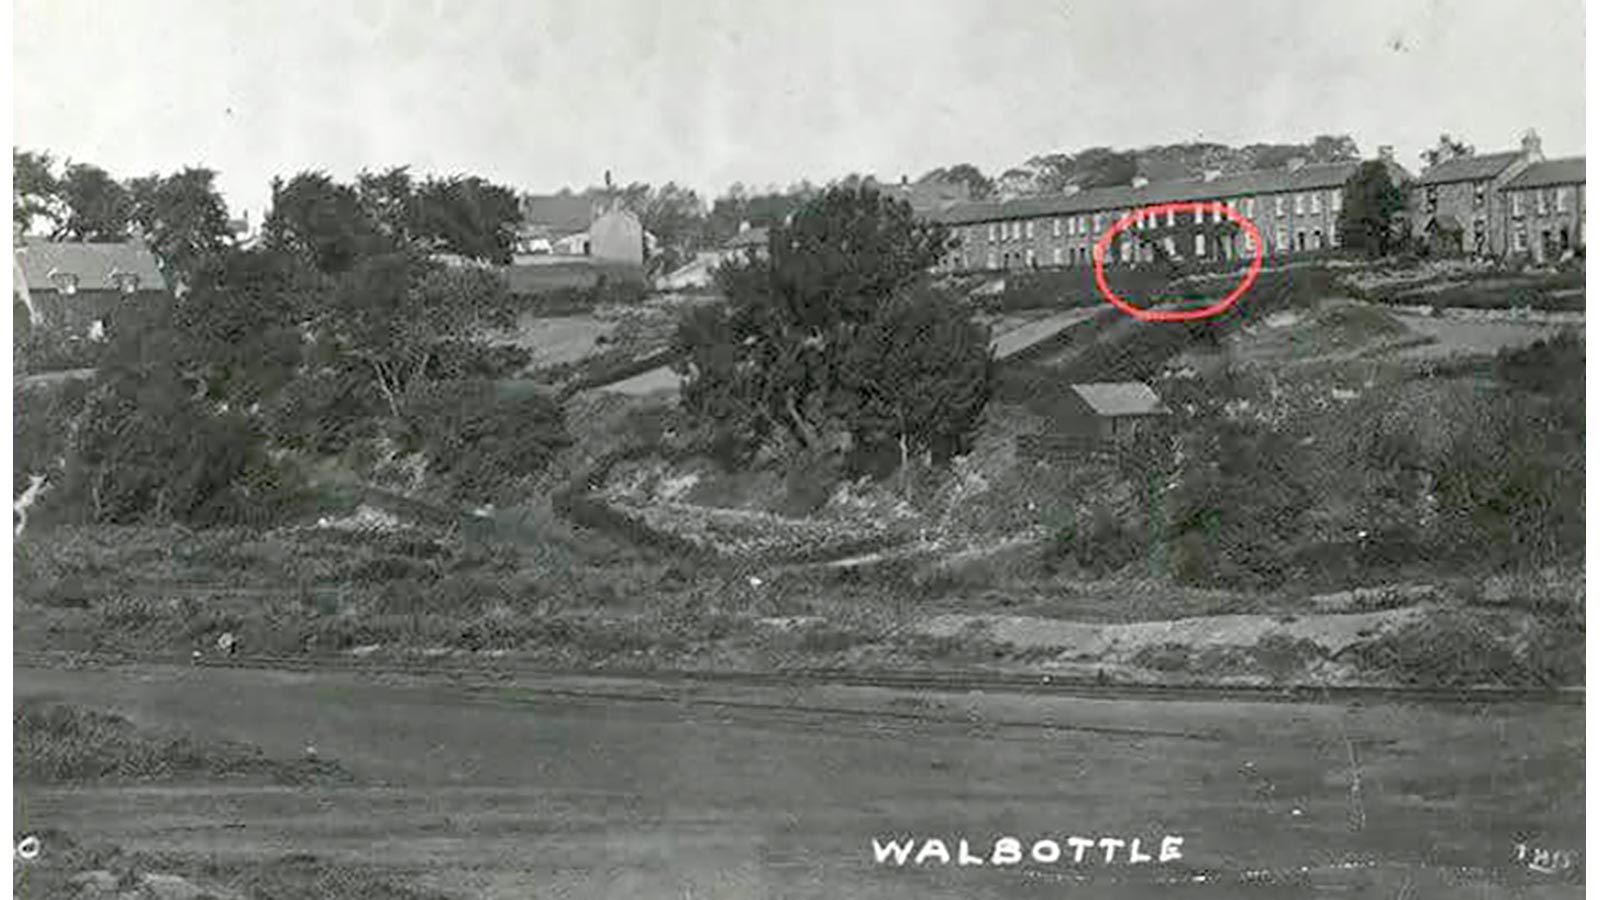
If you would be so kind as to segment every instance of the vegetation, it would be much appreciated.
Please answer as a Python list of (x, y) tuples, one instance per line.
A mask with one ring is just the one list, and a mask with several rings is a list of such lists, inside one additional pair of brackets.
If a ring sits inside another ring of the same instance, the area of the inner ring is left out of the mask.
[(775, 229), (770, 260), (754, 259), (726, 267), (720, 274), (728, 299), (726, 307), (705, 307), (687, 318), (676, 339), (686, 356), (684, 403), (709, 435), (709, 443), (741, 461), (778, 442), (809, 453), (828, 445), (832, 434), (849, 435), (864, 454), (889, 445), (903, 458), (926, 451), (945, 461), (970, 439), (993, 386), (987, 331), (968, 322), (965, 310), (927, 284), (927, 269), (945, 253), (947, 237), (942, 229), (916, 221), (908, 206), (867, 189), (835, 188), (800, 210), (790, 225)]
[(1403, 191), (1393, 183), (1387, 167), (1383, 161), (1370, 161), (1362, 164), (1343, 187), (1343, 197), (1337, 227), (1343, 246), (1371, 257), (1386, 256), (1400, 247), (1404, 238), (1406, 200)]

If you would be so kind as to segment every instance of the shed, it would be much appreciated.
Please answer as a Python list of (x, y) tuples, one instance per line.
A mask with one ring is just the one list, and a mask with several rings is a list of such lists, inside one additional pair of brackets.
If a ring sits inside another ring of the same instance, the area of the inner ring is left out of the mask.
[(1073, 435), (1108, 441), (1120, 441), (1132, 439), (1148, 421), (1171, 413), (1154, 390), (1142, 382), (1077, 383), (1070, 385), (1060, 420), (1061, 430)]

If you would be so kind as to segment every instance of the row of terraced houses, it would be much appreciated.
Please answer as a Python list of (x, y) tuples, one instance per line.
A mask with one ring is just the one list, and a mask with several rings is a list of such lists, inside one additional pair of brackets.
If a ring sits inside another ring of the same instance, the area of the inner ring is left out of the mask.
[[(952, 227), (957, 245), (942, 267), (950, 272), (1091, 266), (1094, 243), (1116, 222), (1133, 215), (1134, 223), (1117, 234), (1105, 255), (1108, 266), (1154, 261), (1160, 249), (1175, 259), (1222, 261), (1250, 258), (1256, 251), (1247, 232), (1233, 223), (1222, 206), (1226, 204), (1256, 225), (1268, 259), (1327, 250), (1340, 246), (1338, 223), (1345, 184), (1363, 163), (1359, 160), (1315, 165), (1292, 158), (1283, 168), (1228, 174), (1212, 171), (1197, 179), (1153, 183), (1136, 177), (1131, 184), (999, 201), (955, 204), (926, 214)], [(1517, 151), (1443, 158), (1414, 176), (1394, 161), (1392, 148), (1381, 148), (1379, 158), (1406, 193), (1411, 231), (1435, 253), (1520, 258), (1542, 263), (1584, 252), (1585, 158), (1545, 160), (1537, 134), (1529, 130)], [(1200, 205), (1152, 215), (1141, 210), (1168, 202)]]

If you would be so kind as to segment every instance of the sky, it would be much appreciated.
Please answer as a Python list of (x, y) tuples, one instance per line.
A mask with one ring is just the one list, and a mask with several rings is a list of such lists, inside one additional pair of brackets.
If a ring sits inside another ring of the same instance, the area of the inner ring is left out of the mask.
[(1368, 157), (1386, 143), (1415, 172), (1420, 151), (1446, 130), (1485, 151), (1514, 147), (1529, 126), (1539, 130), (1547, 157), (1584, 153), (1584, 37), (1582, 0), (1460, 3), (1456, 0), (716, 0), (277, 0), (265, 3), (204, 0), (14, 0), (13, 144), (134, 176), (198, 165), (214, 169), (231, 208), (260, 220), (272, 177), (316, 168), (347, 179), (360, 170), (407, 164), (419, 174), (470, 173), (534, 193), (597, 184), (609, 169), (618, 182), (680, 182), (713, 197), (735, 182), (762, 187), (862, 173), (889, 180), (967, 161), (993, 175), (1042, 153), (1203, 140), (1231, 144), (1302, 141), (1321, 133), (1351, 134)]

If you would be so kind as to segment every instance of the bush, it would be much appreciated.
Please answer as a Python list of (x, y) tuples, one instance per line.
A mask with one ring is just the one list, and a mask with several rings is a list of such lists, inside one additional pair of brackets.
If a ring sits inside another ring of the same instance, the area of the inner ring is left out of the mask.
[(285, 446), (317, 454), (335, 454), (343, 451), (355, 441), (371, 434), (384, 410), (380, 400), (373, 394), (369, 379), (339, 369), (326, 369), (308, 373), (292, 381), (266, 404), (262, 416), (266, 433), (276, 442)]
[(561, 408), (549, 398), (536, 392), (505, 393), (489, 380), (460, 380), (428, 383), (408, 394), (403, 405), (401, 420), (403, 446), (422, 453), (431, 472), (446, 479), (455, 494), (483, 499), (499, 496), (520, 479), (542, 473), (559, 450), (570, 443)]

